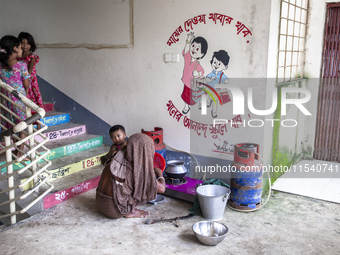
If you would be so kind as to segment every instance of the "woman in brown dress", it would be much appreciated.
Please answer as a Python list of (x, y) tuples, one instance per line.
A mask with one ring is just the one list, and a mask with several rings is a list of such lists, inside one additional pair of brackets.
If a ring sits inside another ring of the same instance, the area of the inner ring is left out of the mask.
[(105, 167), (98, 185), (96, 193), (96, 200), (99, 211), (108, 217), (112, 218), (131, 217), (145, 217), (150, 216), (148, 212), (135, 208), (138, 206), (146, 203), (156, 198), (157, 193), (165, 193), (165, 181), (163, 177), (162, 172), (159, 168), (154, 169), (153, 161), (155, 149), (153, 140), (149, 136), (139, 133), (131, 136), (128, 140), (127, 146), (116, 154), (111, 163)]

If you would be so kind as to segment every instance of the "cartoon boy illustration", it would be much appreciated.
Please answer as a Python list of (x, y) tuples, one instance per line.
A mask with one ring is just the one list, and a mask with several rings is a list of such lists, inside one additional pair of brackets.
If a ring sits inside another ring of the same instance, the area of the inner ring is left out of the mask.
[[(230, 58), (227, 52), (223, 50), (219, 50), (218, 52), (214, 52), (214, 53), (210, 62), (213, 71), (206, 76), (206, 80), (207, 84), (214, 88), (215, 88), (216, 84), (227, 84), (229, 83), (229, 79), (224, 73), (225, 70), (227, 70)], [(209, 108), (212, 104), (212, 108), (211, 113), (213, 118), (217, 118), (217, 104), (213, 104), (212, 103), (212, 99), (208, 94), (207, 99), (207, 105)]]
[(205, 55), (207, 51), (208, 47), (207, 41), (202, 37), (195, 37), (193, 32), (190, 32), (187, 37), (186, 44), (183, 51), (184, 63), (184, 68), (183, 73), (182, 80), (184, 84), (184, 88), (181, 96), (185, 104), (185, 105), (182, 111), (183, 114), (187, 114), (190, 109), (190, 105), (194, 105), (196, 102), (192, 98), (192, 87), (196, 85), (194, 80), (204, 75), (204, 70), (199, 62)]

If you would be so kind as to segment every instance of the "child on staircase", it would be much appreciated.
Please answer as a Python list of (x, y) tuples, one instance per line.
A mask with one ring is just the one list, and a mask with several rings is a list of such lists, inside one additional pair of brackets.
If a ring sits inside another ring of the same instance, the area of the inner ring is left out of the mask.
[(118, 151), (126, 147), (127, 143), (128, 137), (126, 136), (125, 129), (122, 125), (115, 125), (110, 128), (109, 133), (110, 137), (113, 142), (113, 144), (110, 148), (110, 150), (106, 155), (101, 157), (101, 162), (104, 166), (105, 165), (109, 164), (112, 158), (116, 155)]
[[(16, 60), (21, 57), (23, 52), (21, 46), (19, 39), (11, 35), (7, 35), (2, 37), (0, 41), (0, 79), (12, 87), (18, 92), (26, 97), (29, 87), (29, 75), (26, 64)], [(12, 123), (16, 124), (26, 119), (26, 115), (24, 111), (20, 109), (25, 109), (25, 105), (17, 98), (12, 94), (1, 88), (1, 92), (11, 99), (15, 104), (12, 103), (6, 100), (2, 103), (10, 110), (16, 114), (19, 118), (16, 118), (9, 112), (2, 108), (1, 109), (2, 114), (11, 122), (6, 121), (4, 118), (1, 118), (1, 124), (8, 129), (12, 128)], [(17, 150), (13, 153), (18, 157), (21, 157), (23, 154), (24, 144), (19, 145), (19, 150)], [(21, 139), (25, 138), (25, 134), (21, 131), (19, 135)]]
[(43, 108), (43, 103), (40, 91), (38, 84), (36, 72), (36, 65), (39, 61), (40, 60), (38, 55), (32, 53), (36, 50), (36, 46), (35, 41), (32, 35), (26, 32), (21, 32), (18, 37), (21, 43), (21, 45), (23, 52), (22, 56), (17, 60), (22, 61), (22, 62), (26, 63), (30, 77), (29, 81), (30, 85), (27, 95), (27, 97), (40, 107)]

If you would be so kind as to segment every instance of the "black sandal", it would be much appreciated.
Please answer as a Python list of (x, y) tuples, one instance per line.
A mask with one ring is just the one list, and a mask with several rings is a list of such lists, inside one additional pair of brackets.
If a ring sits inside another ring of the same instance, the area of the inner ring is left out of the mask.
[(184, 108), (182, 111), (183, 114), (187, 114), (190, 110), (190, 106), (189, 105), (187, 111), (184, 111)]

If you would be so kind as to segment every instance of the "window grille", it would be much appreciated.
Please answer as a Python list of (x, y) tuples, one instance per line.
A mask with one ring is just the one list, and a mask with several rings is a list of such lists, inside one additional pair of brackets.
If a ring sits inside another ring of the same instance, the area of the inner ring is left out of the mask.
[(304, 56), (307, 26), (308, 6), (308, 0), (281, 0), (280, 14), (279, 37), (278, 54), (277, 73), (276, 75), (277, 83), (284, 82), (288, 82), (303, 77), (304, 71)]

